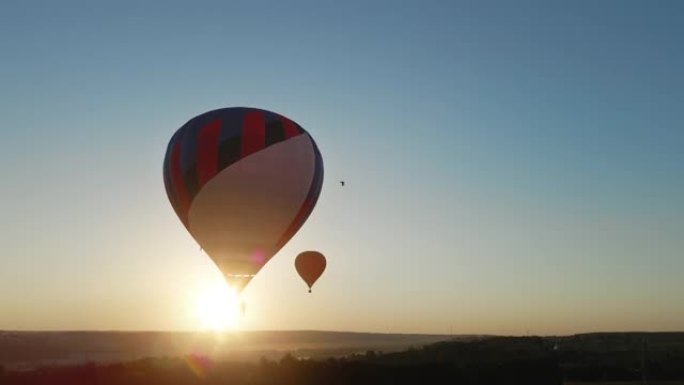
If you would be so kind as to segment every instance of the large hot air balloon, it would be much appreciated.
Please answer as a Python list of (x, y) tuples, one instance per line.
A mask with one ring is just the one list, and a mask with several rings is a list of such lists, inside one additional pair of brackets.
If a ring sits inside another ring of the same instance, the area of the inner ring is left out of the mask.
[(323, 162), (319, 151), (312, 137), (299, 125), (286, 117), (266, 110), (240, 107), (213, 110), (193, 118), (176, 131), (168, 145), (163, 167), (164, 180), (168, 197), (176, 213), (189, 232), (220, 269), (227, 281), (239, 293), (269, 260), (298, 230), (309, 216), (318, 199), (323, 179)]
[(305, 281), (309, 288), (310, 293), (313, 285), (322, 274), (326, 266), (326, 259), (320, 252), (314, 251), (306, 251), (299, 253), (295, 260), (295, 267), (301, 278)]

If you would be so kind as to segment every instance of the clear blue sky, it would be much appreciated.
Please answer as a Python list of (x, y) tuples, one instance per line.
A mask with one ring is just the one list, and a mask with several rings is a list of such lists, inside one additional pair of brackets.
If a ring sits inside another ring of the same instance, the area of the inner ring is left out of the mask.
[[(161, 169), (166, 144), (173, 132), (193, 115), (224, 106), (253, 106), (277, 111), (300, 123), (317, 140), (325, 162), (325, 184), (315, 211), (296, 237), (263, 270), (244, 293), (249, 305), (244, 328), (350, 330), (399, 332), (541, 334), (607, 330), (683, 330), (684, 321), (684, 3), (676, 1), (456, 2), (344, 1), (274, 2), (2, 1), (0, 9), (0, 329), (195, 329), (198, 322), (188, 315), (196, 288), (221, 275), (195, 244), (173, 212), (164, 192)], [(317, 248), (328, 256), (328, 269), (310, 296), (291, 266), (297, 251)]]

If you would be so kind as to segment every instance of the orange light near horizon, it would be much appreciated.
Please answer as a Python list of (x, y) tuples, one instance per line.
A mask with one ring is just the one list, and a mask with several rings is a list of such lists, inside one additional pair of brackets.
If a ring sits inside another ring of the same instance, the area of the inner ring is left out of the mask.
[(201, 330), (221, 331), (234, 330), (239, 329), (242, 317), (241, 310), (241, 298), (232, 287), (228, 286), (224, 281), (208, 284), (208, 285), (199, 291), (195, 304), (195, 315), (199, 321)]
[(195, 354), (191, 354), (184, 357), (186, 363), (192, 372), (198, 377), (203, 379), (207, 377), (208, 372), (210, 371), (212, 366), (212, 362), (209, 357)]

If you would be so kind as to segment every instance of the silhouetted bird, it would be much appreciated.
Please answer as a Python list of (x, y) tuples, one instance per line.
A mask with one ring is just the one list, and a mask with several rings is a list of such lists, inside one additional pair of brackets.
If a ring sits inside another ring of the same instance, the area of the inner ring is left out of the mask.
[(341, 186), (345, 186), (345, 181), (340, 181)]

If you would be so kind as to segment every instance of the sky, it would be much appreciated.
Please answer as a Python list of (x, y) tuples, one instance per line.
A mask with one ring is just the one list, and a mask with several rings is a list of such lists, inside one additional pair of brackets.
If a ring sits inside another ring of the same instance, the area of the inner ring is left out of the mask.
[[(200, 330), (194, 307), (199, 290), (223, 278), (211, 259), (203, 253), (175, 215), (163, 189), (162, 162), (170, 135), (190, 118), (213, 108), (248, 105), (275, 111), (295, 120), (315, 138), (323, 157), (326, 178), (316, 208), (299, 232), (258, 274), (243, 293), (247, 307), (242, 329), (333, 330), (407, 333), (567, 334), (593, 331), (684, 330), (684, 60), (684, 3), (676, 1), (427, 1), (219, 1), (215, 2), (133, 1), (6, 1), (0, 7), (0, 330)], [(310, 295), (292, 266), (297, 252), (318, 249), (328, 258), (328, 267)]]

